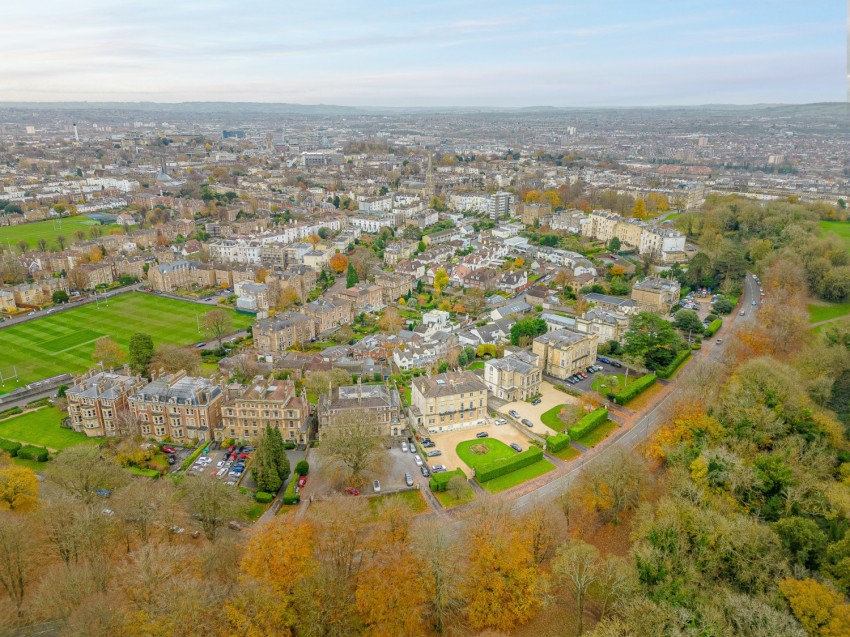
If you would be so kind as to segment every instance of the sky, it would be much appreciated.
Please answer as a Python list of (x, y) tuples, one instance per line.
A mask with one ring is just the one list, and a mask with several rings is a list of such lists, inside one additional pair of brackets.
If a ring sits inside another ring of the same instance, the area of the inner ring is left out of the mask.
[(287, 0), (6, 0), (0, 14), (0, 101), (245, 101), (366, 106), (616, 106), (839, 102), (847, 97), (847, 11), (840, 0), (580, 0), (435, 0), (313, 0), (298, 3)]

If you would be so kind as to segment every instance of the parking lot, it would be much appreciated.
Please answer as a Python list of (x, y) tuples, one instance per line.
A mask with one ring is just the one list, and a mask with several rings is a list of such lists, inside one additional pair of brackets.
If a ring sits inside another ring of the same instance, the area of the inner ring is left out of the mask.
[(511, 410), (518, 412), (521, 419), (525, 418), (531, 421), (534, 426), (529, 429), (540, 436), (546, 433), (553, 433), (550, 429), (541, 423), (540, 416), (545, 412), (558, 405), (568, 403), (578, 403), (576, 398), (554, 388), (551, 383), (544, 381), (540, 384), (541, 401), (537, 406), (525, 401), (517, 401), (506, 404), (498, 409), (501, 413), (508, 415)]
[[(432, 448), (442, 452), (440, 456), (425, 459), (429, 466), (441, 464), (446, 466), (447, 470), (452, 471), (460, 466), (470, 478), (472, 474), (472, 470), (459, 457), (456, 452), (457, 445), (462, 442), (475, 439), (476, 434), (482, 431), (488, 432), (490, 438), (496, 439), (506, 444), (517, 443), (524, 450), (529, 447), (529, 438), (511, 424), (495, 425), (493, 419), (487, 419), (492, 423), (486, 426), (463, 429), (435, 434), (429, 436), (436, 446)], [(537, 425), (536, 429), (540, 429), (543, 425)], [(562, 397), (567, 395), (558, 392)]]
[[(602, 366), (603, 370), (598, 372), (594, 375), (588, 373), (588, 378), (572, 385), (565, 382), (565, 385), (574, 387), (582, 391), (591, 391), (591, 386), (596, 376), (603, 376), (616, 374), (621, 375), (626, 375), (627, 369), (625, 365), (619, 368), (609, 364), (598, 362), (595, 364)], [(630, 378), (637, 378), (641, 376), (641, 372), (631, 369), (628, 372)]]
[[(227, 484), (234, 486), (238, 484), (240, 479), (247, 473), (247, 468), (240, 476), (234, 476), (230, 475), (236, 464), (233, 456), (226, 460), (225, 457), (230, 448), (220, 449), (214, 449), (210, 448), (206, 455), (201, 455), (191, 467), (187, 470), (187, 474), (196, 475), (206, 474), (217, 478)], [(246, 467), (250, 458), (250, 453), (243, 450), (243, 454), (238, 455), (246, 454), (244, 463)], [(200, 458), (209, 458), (209, 462), (201, 463)]]

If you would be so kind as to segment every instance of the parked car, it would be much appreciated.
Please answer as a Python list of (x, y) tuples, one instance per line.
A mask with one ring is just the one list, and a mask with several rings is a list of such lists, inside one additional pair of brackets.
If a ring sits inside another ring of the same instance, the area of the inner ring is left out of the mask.
[(440, 450), (434, 449), (427, 452), (427, 457), (434, 457), (439, 456), (443, 453)]
[(307, 476), (300, 476), (298, 480), (297, 485), (299, 488), (303, 488), (306, 484), (307, 480)]
[(514, 410), (510, 410), (509, 413), (509, 415), (516, 419), (520, 418), (520, 414)]
[(421, 457), (418, 454), (414, 456), (414, 460), (417, 466), (421, 466), (423, 465), (423, 461)]
[(610, 360), (604, 357), (600, 356), (598, 356), (597, 359), (598, 361), (603, 363), (610, 364), (611, 362)]
[(360, 494), (359, 490), (353, 487), (348, 487), (345, 489), (345, 493), (356, 496)]
[(432, 439), (431, 441), (430, 437), (423, 437), (420, 442), (422, 443), (420, 444), (432, 443)]
[(381, 491), (381, 485), (379, 480), (374, 480), (373, 483), (373, 491), (377, 493)]
[(754, 306), (758, 305), (756, 304), (758, 303), (754, 300), (755, 301), (752, 301), (751, 305)]
[(420, 469), (421, 472), (423, 476), (424, 477), (428, 478), (430, 475), (430, 471), (429, 473), (428, 467), (423, 465)]
[(478, 432), (475, 437), (480, 439), (489, 437), (489, 433), (487, 432), (485, 432), (481, 431), (483, 432)]
[(167, 445), (162, 446), (162, 451), (168, 454), (175, 454), (176, 450), (172, 447)]
[(510, 446), (513, 449), (518, 452), (520, 452), (522, 451), (522, 447), (517, 443), (513, 442), (515, 443), (510, 443), (509, 447)]
[(495, 420), (495, 424), (498, 425), (503, 425), (507, 423), (507, 420), (503, 418), (499, 418)]
[(206, 346), (206, 343), (204, 342), (203, 342), (196, 344), (196, 348), (200, 349)]
[(533, 405), (537, 405), (541, 403), (542, 401), (542, 399), (538, 397), (533, 400), (531, 404)]
[(422, 445), (423, 448), (432, 448), (436, 446), (436, 445), (433, 441), (429, 441), (427, 442), (423, 442)]
[(410, 453), (415, 453), (418, 451), (414, 442), (410, 442), (409, 445), (409, 449)]
[(413, 479), (412, 475), (408, 472), (406, 473), (405, 474), (405, 482), (408, 487), (412, 487), (413, 485)]
[(530, 428), (534, 426), (532, 422), (530, 420), (526, 419), (522, 419), (521, 423)]
[(747, 313), (743, 310), (739, 312), (739, 316), (745, 316), (746, 314)]
[(208, 457), (202, 456), (196, 460), (197, 463), (202, 464), (208, 464), (212, 462), (212, 459)]
[(617, 361), (611, 360), (609, 364), (616, 368), (621, 368), (623, 367), (621, 363)]
[(173, 455), (169, 455), (167, 460), (169, 465), (174, 465), (176, 462), (176, 457)]
[(433, 465), (431, 468), (431, 472), (434, 473), (439, 473), (446, 472), (447, 468), (443, 465)]
[(401, 444), (401, 448), (402, 452), (407, 452), (408, 450), (408, 445), (406, 441), (402, 441)]

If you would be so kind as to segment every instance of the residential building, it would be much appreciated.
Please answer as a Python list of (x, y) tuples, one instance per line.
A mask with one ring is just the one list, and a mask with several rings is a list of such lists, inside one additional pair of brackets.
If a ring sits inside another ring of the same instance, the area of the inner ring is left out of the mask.
[(166, 438), (183, 443), (210, 440), (213, 432), (220, 424), (223, 395), (220, 387), (208, 379), (200, 377), (190, 377), (183, 371), (172, 374), (154, 374), (153, 380), (128, 398), (129, 408), (141, 421), (141, 434), (146, 437), (153, 437), (159, 440)]
[(487, 408), (487, 386), (473, 371), (462, 371), (414, 378), (411, 387), (411, 405), (415, 407), (422, 419), (422, 424), (432, 433), (482, 425), (486, 422)]
[(646, 311), (661, 314), (668, 314), (674, 305), (679, 303), (681, 287), (678, 281), (674, 279), (664, 279), (657, 277), (648, 277), (632, 286), (631, 297), (637, 304), (640, 311)]
[(255, 348), (264, 354), (281, 353), (291, 347), (308, 343), (316, 337), (316, 323), (309, 317), (296, 312), (286, 311), (269, 318), (258, 321), (253, 328), (253, 336)]
[(370, 285), (366, 286), (355, 286), (339, 292), (339, 297), (351, 303), (354, 312), (370, 312), (380, 310), (384, 305), (382, 299), (382, 289), (376, 285)]
[(329, 300), (320, 298), (303, 306), (302, 312), (314, 321), (316, 334), (320, 334), (332, 329), (352, 323), (354, 317), (351, 303), (338, 298)]
[(128, 409), (128, 397), (140, 389), (146, 383), (138, 377), (110, 372), (101, 371), (96, 373), (90, 373), (77, 379), (74, 385), (66, 390), (67, 407), (71, 428), (90, 437), (114, 436), (119, 435), (133, 436), (138, 432), (122, 430), (121, 422), (116, 423), (116, 413)]
[(488, 205), (487, 214), (491, 220), (496, 220), (509, 215), (513, 204), (514, 198), (513, 193), (501, 191), (490, 195)]
[(485, 384), (490, 392), (498, 398), (508, 401), (526, 400), (539, 393), (541, 378), (539, 355), (521, 350), (512, 353), (506, 350), (504, 358), (492, 359), (485, 362), (484, 373)]
[(597, 350), (598, 336), (594, 334), (584, 334), (568, 329), (562, 329), (535, 337), (532, 346), (532, 352), (539, 357), (538, 363), (544, 373), (558, 379), (565, 379), (595, 363)]
[(290, 380), (270, 380), (257, 380), (246, 386), (239, 386), (236, 390), (227, 389), (227, 396), (223, 402), (221, 423), (214, 431), (215, 439), (220, 441), (229, 438), (247, 441), (256, 441), (262, 434), (268, 425), (279, 430), (284, 441), (305, 445), (309, 443), (311, 432), (310, 405), (303, 390), (300, 396), (296, 394), (294, 382)]
[(363, 385), (360, 381), (357, 385), (342, 386), (329, 389), (328, 393), (322, 393), (319, 398), (317, 410), (318, 418), (318, 437), (320, 441), (332, 427), (341, 426), (354, 422), (363, 417), (364, 412), (377, 423), (382, 434), (388, 436), (399, 436), (406, 427), (401, 415), (402, 403), (398, 389), (384, 384), (372, 385)]
[(399, 298), (404, 297), (413, 290), (413, 281), (411, 277), (392, 273), (381, 273), (375, 277), (375, 283), (381, 290), (383, 304), (389, 304), (397, 302)]

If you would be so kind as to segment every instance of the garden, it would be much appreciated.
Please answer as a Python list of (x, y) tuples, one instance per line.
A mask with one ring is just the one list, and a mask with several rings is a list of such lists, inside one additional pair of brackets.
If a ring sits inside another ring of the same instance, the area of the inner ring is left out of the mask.
[(476, 439), (459, 443), (456, 448), (458, 455), (476, 473), (476, 480), (487, 492), (496, 493), (511, 488), (555, 469), (554, 465), (543, 458), (542, 450), (538, 447), (531, 447), (526, 451), (518, 453), (501, 441), (491, 438)]

